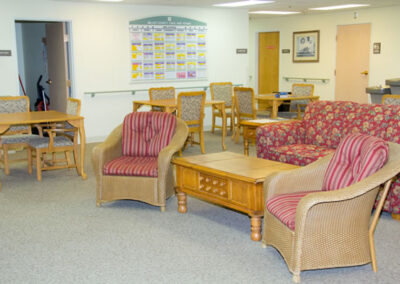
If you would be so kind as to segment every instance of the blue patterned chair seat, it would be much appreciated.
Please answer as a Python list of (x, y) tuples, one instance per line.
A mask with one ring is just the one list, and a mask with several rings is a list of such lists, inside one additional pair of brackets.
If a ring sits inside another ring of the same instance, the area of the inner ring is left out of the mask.
[[(37, 138), (30, 139), (28, 142), (29, 145), (34, 148), (48, 148), (49, 146), (49, 138), (45, 137), (35, 137)], [(69, 139), (63, 136), (57, 136), (55, 137), (54, 138), (54, 147), (68, 146), (72, 146), (74, 145), (72, 141)]]

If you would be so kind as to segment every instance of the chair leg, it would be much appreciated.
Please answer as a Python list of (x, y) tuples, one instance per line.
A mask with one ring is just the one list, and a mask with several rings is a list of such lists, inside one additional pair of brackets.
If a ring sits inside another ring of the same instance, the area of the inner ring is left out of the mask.
[(166, 207), (165, 206), (161, 206), (160, 209), (161, 212), (165, 212), (166, 211)]
[(28, 167), (28, 173), (31, 174), (32, 174), (32, 150), (29, 146), (27, 149), (27, 153)]
[(204, 136), (203, 131), (202, 129), (199, 133), (200, 139), (200, 145), (202, 154), (203, 154), (207, 153), (205, 151), (204, 140)]
[(215, 122), (216, 118), (213, 112), (212, 117), (212, 133), (214, 133), (215, 129)]
[(37, 176), (37, 180), (40, 181), (42, 180), (42, 169), (41, 160), (42, 152), (41, 154), (40, 150), (36, 150), (36, 166)]
[(4, 171), (5, 175), (9, 175), (10, 173), (9, 166), (8, 151), (8, 147), (9, 146), (5, 145), (3, 147), (3, 155)]
[(80, 169), (78, 165), (78, 160), (79, 162), (78, 155), (78, 151), (75, 147), (73, 150), (74, 163), (76, 170), (78, 174), (79, 175), (83, 175), (81, 174), (83, 171), (83, 169)]
[(69, 153), (69, 151), (65, 151), (64, 154), (65, 154), (65, 158), (67, 163), (68, 168), (70, 168), (71, 164), (72, 165)]

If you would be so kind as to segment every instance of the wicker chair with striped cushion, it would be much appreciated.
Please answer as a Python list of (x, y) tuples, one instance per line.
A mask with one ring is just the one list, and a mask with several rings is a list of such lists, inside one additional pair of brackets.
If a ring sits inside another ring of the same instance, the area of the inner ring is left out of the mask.
[[(293, 276), (294, 282), (300, 282), (300, 272), (304, 270), (360, 265), (372, 262), (373, 271), (377, 271), (373, 235), (381, 210), (392, 180), (400, 171), (400, 145), (371, 136), (360, 134), (350, 134), (343, 139), (334, 153), (304, 167), (295, 170), (278, 173), (268, 178), (264, 184), (266, 202), (263, 236), (262, 242), (264, 247), (268, 245), (273, 246), (282, 254)], [(382, 184), (385, 184), (383, 196), (371, 221), (371, 213), (378, 192)]]
[(173, 155), (180, 150), (184, 143), (188, 134), (188, 128), (182, 120), (169, 113), (159, 112), (134, 112), (126, 116), (123, 123), (110, 134), (105, 141), (94, 148), (92, 154), (92, 162), (97, 181), (97, 194), (96, 203), (98, 207), (104, 202), (123, 199), (137, 200), (161, 207), (161, 211), (165, 211), (166, 199), (174, 193), (173, 171), (170, 162)]

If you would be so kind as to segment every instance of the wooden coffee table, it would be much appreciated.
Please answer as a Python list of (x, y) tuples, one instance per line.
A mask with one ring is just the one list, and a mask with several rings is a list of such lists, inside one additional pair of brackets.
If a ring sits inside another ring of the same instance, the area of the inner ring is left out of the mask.
[(264, 202), (263, 184), (266, 177), (276, 172), (298, 168), (298, 166), (252, 157), (230, 152), (221, 152), (217, 153), (175, 158), (172, 162), (176, 167), (177, 182), (176, 186), (178, 202), (178, 212), (183, 213), (187, 213), (187, 199), (186, 194), (217, 204), (246, 213), (250, 216), (251, 232), (251, 239), (258, 242), (261, 238), (261, 218), (264, 212)]

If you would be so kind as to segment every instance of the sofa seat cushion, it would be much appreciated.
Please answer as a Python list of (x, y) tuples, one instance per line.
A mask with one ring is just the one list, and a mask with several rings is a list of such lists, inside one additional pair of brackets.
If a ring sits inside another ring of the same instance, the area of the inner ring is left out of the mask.
[(123, 123), (122, 148), (122, 152), (124, 156), (157, 157), (160, 151), (169, 144), (175, 132), (176, 124), (176, 117), (171, 114), (163, 112), (133, 112), (126, 116)]
[(342, 139), (331, 160), (326, 171), (324, 178), (322, 189), (328, 191), (344, 188), (362, 180), (379, 170), (387, 161), (389, 148), (387, 142), (382, 139), (373, 136), (356, 133), (357, 134), (351, 134)]
[(270, 147), (268, 152), (264, 158), (266, 159), (288, 163), (295, 165), (304, 166), (319, 159), (320, 158), (325, 156), (334, 152), (336, 150), (330, 148), (313, 145), (305, 144), (294, 144), (290, 145), (286, 145), (277, 147)]
[(126, 156), (122, 156), (108, 162), (104, 165), (103, 172), (104, 175), (134, 176), (157, 177), (158, 175), (158, 161), (157, 157), (140, 157)]
[(296, 209), (298, 204), (303, 197), (310, 193), (317, 192), (321, 191), (303, 191), (301, 192), (289, 193), (285, 194), (277, 195), (267, 201), (266, 206), (267, 210), (273, 215), (277, 218), (290, 229), (293, 231), (295, 230), (295, 225)]

